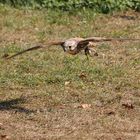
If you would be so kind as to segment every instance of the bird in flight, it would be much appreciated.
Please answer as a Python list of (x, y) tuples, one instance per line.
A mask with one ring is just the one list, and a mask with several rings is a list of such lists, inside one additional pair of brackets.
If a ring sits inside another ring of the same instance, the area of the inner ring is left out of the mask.
[(46, 48), (50, 46), (61, 46), (64, 52), (74, 55), (75, 55), (82, 51), (83, 49), (84, 51), (86, 56), (90, 55), (91, 56), (92, 56), (94, 51), (94, 55), (98, 55), (95, 49), (93, 49), (94, 43), (97, 42), (114, 41), (125, 41), (129, 40), (136, 41), (140, 41), (140, 39), (118, 38), (111, 38), (97, 37), (81, 38), (75, 37), (77, 38), (72, 38), (62, 41), (57, 41), (49, 42), (45, 45), (37, 45), (22, 51), (15, 54), (11, 56), (7, 55), (2, 56), (6, 58), (6, 59), (10, 59), (22, 54), (26, 52), (35, 50), (40, 49)]

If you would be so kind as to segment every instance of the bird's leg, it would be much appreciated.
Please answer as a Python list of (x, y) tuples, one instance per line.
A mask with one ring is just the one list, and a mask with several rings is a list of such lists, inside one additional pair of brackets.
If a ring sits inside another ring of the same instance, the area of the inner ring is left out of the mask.
[(89, 60), (90, 50), (87, 46), (84, 51), (85, 51), (85, 54), (87, 58), (87, 60)]
[(89, 56), (93, 57), (94, 56), (98, 56), (98, 54), (95, 49), (87, 47), (86, 47), (84, 51), (85, 51), (85, 55), (87, 56), (87, 60), (89, 60)]

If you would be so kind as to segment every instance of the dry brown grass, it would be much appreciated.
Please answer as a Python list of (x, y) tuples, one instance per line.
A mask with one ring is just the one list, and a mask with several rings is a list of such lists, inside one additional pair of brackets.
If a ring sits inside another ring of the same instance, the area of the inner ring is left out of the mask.
[[(140, 138), (140, 82), (140, 73), (139, 69), (140, 61), (140, 42), (115, 42), (111, 44), (100, 44), (97, 49), (100, 55), (87, 61), (84, 55), (73, 56), (65, 55), (60, 48), (53, 47), (46, 50), (45, 52), (41, 50), (17, 57), (11, 61), (0, 60), (0, 137), (4, 139), (60, 139), (80, 139), (91, 140), (95, 139), (104, 140), (139, 140)], [(88, 14), (69, 15), (68, 13), (60, 13), (48, 11), (37, 11), (12, 9), (8, 7), (0, 7), (0, 57), (5, 53), (12, 54), (22, 49), (30, 46), (39, 42), (46, 42), (49, 40), (66, 38), (78, 36), (85, 37), (93, 36), (126, 37), (140, 38), (140, 14), (132, 11), (125, 13), (116, 13), (112, 15), (105, 15), (93, 14), (90, 10)]]

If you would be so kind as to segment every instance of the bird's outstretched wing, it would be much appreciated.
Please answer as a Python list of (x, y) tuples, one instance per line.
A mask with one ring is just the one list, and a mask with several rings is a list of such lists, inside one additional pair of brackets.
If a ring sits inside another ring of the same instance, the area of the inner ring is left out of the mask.
[(29, 51), (36, 50), (41, 48), (45, 48), (53, 45), (61, 45), (65, 42), (61, 41), (57, 41), (53, 42), (50, 42), (45, 45), (37, 45), (33, 47), (27, 49), (17, 53), (11, 56), (7, 55), (9, 56), (5, 57), (6, 59), (10, 59), (22, 54)]
[(132, 41), (130, 40), (135, 41), (140, 41), (140, 39), (126, 38), (111, 38), (97, 37), (92, 37), (84, 39), (80, 41), (79, 40), (78, 46), (85, 44), (87, 44), (89, 42), (98, 42), (111, 41), (128, 41), (126, 40), (130, 41), (128, 40)]

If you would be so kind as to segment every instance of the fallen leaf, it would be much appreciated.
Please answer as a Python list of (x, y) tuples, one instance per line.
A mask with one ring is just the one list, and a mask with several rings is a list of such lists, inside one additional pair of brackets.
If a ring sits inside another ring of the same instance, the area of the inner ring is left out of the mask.
[(124, 107), (129, 109), (133, 109), (135, 107), (131, 104), (125, 103), (121, 105), (124, 106)]
[(82, 104), (82, 106), (81, 104), (82, 108), (87, 109), (91, 108), (91, 104)]
[(124, 101), (122, 104), (122, 106), (129, 109), (133, 109), (134, 107), (133, 103), (132, 102), (128, 100), (129, 101)]
[(80, 77), (82, 79), (87, 77), (87, 75), (83, 72), (79, 75), (79, 79)]
[(87, 109), (91, 108), (91, 104), (83, 104), (75, 103), (74, 106), (74, 108), (80, 108)]
[(70, 84), (70, 81), (66, 81), (65, 83), (65, 87), (66, 86)]

